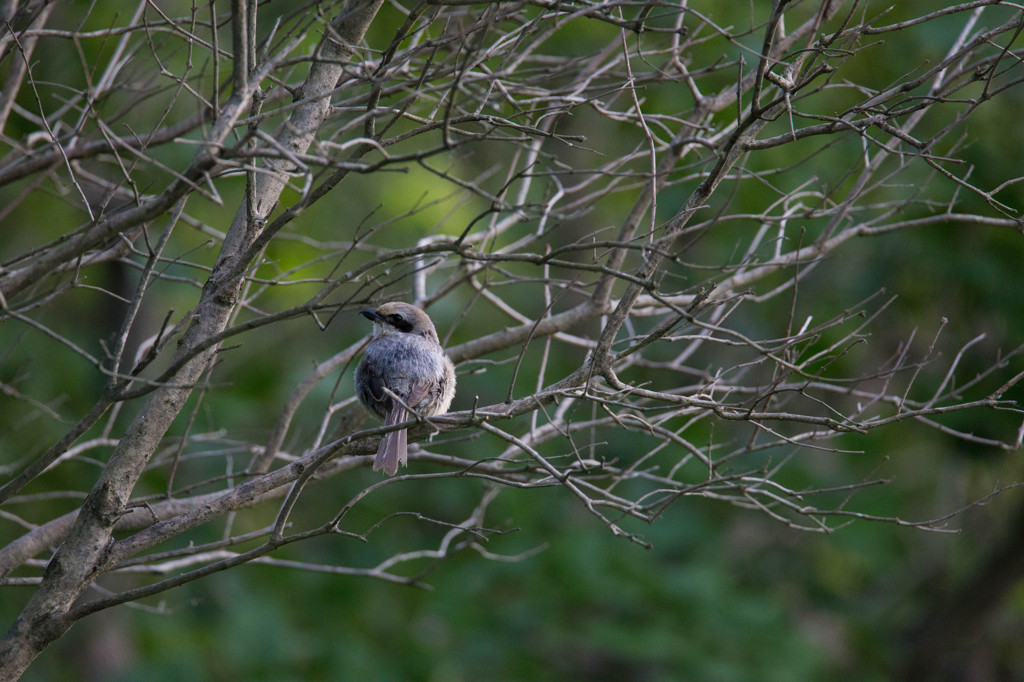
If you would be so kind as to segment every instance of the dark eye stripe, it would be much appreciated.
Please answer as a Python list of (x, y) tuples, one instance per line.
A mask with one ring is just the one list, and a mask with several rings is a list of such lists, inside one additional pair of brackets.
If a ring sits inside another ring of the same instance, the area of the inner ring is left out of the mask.
[(399, 314), (395, 314), (388, 316), (388, 319), (392, 326), (393, 326), (400, 331), (407, 333), (412, 330), (412, 324), (406, 320)]

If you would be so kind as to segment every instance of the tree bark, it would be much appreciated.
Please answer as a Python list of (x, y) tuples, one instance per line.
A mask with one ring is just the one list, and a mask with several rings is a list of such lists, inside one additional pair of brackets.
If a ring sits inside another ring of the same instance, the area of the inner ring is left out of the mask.
[[(223, 331), (231, 318), (250, 258), (250, 247), (264, 221), (276, 205), (287, 180), (288, 169), (274, 163), (269, 172), (257, 174), (250, 191), (251, 205), (242, 204), (236, 213), (217, 260), (177, 350), (174, 362), (188, 358), (172, 381), (155, 390), (135, 416), (85, 502), (67, 538), (50, 561), (40, 585), (0, 644), (0, 680), (17, 680), (36, 657), (74, 623), (68, 615), (74, 603), (109, 566), (109, 551), (116, 522), (122, 517), (138, 479), (156, 448), (217, 353), (217, 345), (195, 353), (207, 340)], [(306, 152), (330, 110), (330, 97), (383, 0), (350, 0), (331, 24), (318, 49), (319, 59), (314, 63), (301, 91), (303, 103), (295, 109), (278, 139), (286, 148), (298, 153)], [(256, 91), (255, 84), (244, 80), (245, 88), (225, 110), (232, 118), (214, 122), (214, 134), (227, 134), (240, 112), (248, 108)], [(198, 157), (213, 153), (209, 146), (198, 154), (193, 166), (206, 166)]]

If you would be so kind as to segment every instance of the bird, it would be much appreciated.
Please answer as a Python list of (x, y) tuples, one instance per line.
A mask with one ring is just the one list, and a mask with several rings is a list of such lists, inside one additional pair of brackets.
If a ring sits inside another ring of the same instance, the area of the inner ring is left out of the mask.
[[(434, 324), (425, 312), (417, 306), (402, 302), (387, 302), (378, 307), (361, 310), (360, 314), (373, 322), (373, 333), (355, 373), (356, 392), (362, 404), (384, 422), (384, 426), (394, 426), (410, 418), (409, 408), (422, 417), (430, 417), (446, 413), (454, 397), (456, 380), (453, 364), (442, 348)], [(407, 430), (402, 429), (383, 434), (373, 465), (373, 471), (383, 470), (389, 476), (396, 475), (399, 464), (407, 466)]]

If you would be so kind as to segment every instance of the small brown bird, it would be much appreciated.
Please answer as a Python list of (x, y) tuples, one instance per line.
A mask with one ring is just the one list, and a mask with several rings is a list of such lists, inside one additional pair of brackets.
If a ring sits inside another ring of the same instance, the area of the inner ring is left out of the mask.
[[(385, 426), (393, 426), (409, 419), (409, 409), (426, 418), (447, 412), (454, 395), (456, 379), (453, 364), (442, 349), (434, 325), (425, 312), (416, 306), (400, 302), (388, 302), (375, 309), (362, 310), (361, 314), (373, 322), (373, 336), (355, 373), (356, 392), (364, 406), (383, 420)], [(395, 475), (399, 464), (407, 465), (407, 431), (403, 429), (387, 433), (382, 437), (373, 467), (375, 471), (383, 469), (388, 475)]]

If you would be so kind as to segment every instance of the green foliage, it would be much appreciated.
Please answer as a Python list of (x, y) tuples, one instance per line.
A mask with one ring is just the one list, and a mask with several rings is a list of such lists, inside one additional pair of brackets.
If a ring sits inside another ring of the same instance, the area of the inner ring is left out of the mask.
[[(617, 537), (563, 487), (503, 488), (482, 519), (478, 546), (398, 563), (395, 574), (427, 583), (427, 590), (366, 578), (252, 563), (86, 619), (36, 661), (25, 679), (196, 680), (724, 680), (890, 679), (905, 637), (934, 603), (933, 579), (949, 590), (972, 576), (999, 535), (1016, 492), (947, 523), (959, 536), (862, 521), (823, 535), (796, 532), (732, 490), (710, 488), (682, 497), (645, 480), (624, 482), (617, 494), (674, 501), (651, 526), (608, 507), (600, 510), (653, 549)], [(367, 158), (384, 170), (347, 177), (342, 189), (310, 205), (268, 245), (247, 286), (266, 289), (237, 314), (239, 326), (305, 303), (328, 282), (345, 281), (323, 310), (238, 334), (219, 355), (211, 392), (193, 394), (134, 492), (147, 501), (224, 489), (224, 480), (243, 481), (256, 444), (264, 444), (290, 395), (316, 365), (369, 333), (357, 307), (384, 296), (408, 299), (420, 260), (392, 260), (345, 280), (373, 259), (431, 238), (478, 234), (513, 212), (505, 188), (514, 184), (508, 159), (517, 128), (494, 131), (474, 120), (453, 133), (439, 129), (401, 141)], [(875, 388), (882, 381), (840, 382), (906, 356), (925, 362), (913, 395), (936, 392), (953, 357), (976, 336), (951, 380), (958, 386), (994, 366), (1024, 338), (1024, 289), (1017, 284), (1024, 250), (1019, 231), (955, 221), (853, 240), (844, 250), (763, 276), (737, 295), (730, 328), (755, 340), (773, 340), (860, 311), (786, 349), (789, 363), (822, 354), (805, 369), (839, 385)], [(924, 425), (824, 437), (805, 448), (789, 447), (805, 425), (770, 422), (776, 444), (741, 453), (715, 474), (746, 477), (781, 467), (772, 480), (801, 503), (840, 512), (809, 516), (833, 529), (855, 514), (923, 522), (1022, 477), (1018, 455), (947, 437)], [(749, 153), (696, 216), (708, 225), (675, 241), (661, 290), (694, 294), (746, 266), (770, 261), (778, 243), (808, 245), (835, 228), (830, 210), (852, 192), (884, 133), (872, 128), (826, 141), (813, 137)], [(70, 291), (33, 316), (38, 326), (0, 324), (3, 473), (42, 454), (99, 397), (108, 378), (94, 367), (106, 361), (149, 247), (164, 227), (161, 215), (120, 262), (82, 266)], [(422, 478), (365, 491), (380, 480), (363, 466), (309, 485), (298, 502), (289, 533), (317, 528), (353, 502), (335, 534), (281, 547), (273, 559), (368, 570), (401, 553), (435, 551), (492, 484), (464, 477)], [(537, 182), (521, 198), (522, 221), (484, 242), (489, 254), (532, 237), (547, 219), (539, 248), (613, 238), (647, 181), (650, 160), (615, 166), (649, 142), (627, 115), (613, 120), (592, 105), (596, 96), (553, 111), (552, 134), (567, 136), (541, 153), (528, 172), (569, 185), (603, 173), (613, 180), (584, 205), (545, 215), (556, 185)], [(859, 82), (880, 90), (933, 62), (958, 36), (965, 19), (960, 12), (878, 43), (849, 45), (827, 87), (801, 94), (758, 138), (781, 136), (864, 101)], [(188, 200), (188, 220), (171, 238), (137, 326), (149, 335), (190, 315), (246, 187), (238, 172)], [(982, 106), (930, 153), (957, 155), (956, 173), (1020, 214), (1018, 86)], [(455, 410), (521, 398), (582, 366), (589, 349), (539, 338), (461, 364)], [(769, 4), (709, 3), (684, 19), (697, 28), (688, 68), (708, 70), (703, 95), (729, 92), (760, 51)], [(10, 228), (0, 248), (4, 261), (90, 224), (78, 193), (57, 165), (52, 184), (32, 176), (0, 187), (0, 207)], [(910, 221), (955, 212), (1003, 216), (990, 202), (908, 154), (892, 154), (869, 193), (872, 209)], [(512, 261), (485, 270), (479, 281), (530, 320), (568, 309), (593, 291), (593, 271)], [(564, 83), (605, 48), (625, 49), (638, 73), (672, 42), (674, 34), (622, 32), (602, 17), (585, 17), (545, 40), (545, 58), (578, 57)], [(76, 42), (44, 35), (35, 77), (46, 110), (99, 76), (116, 51), (115, 36)], [(429, 274), (427, 292), (452, 287), (430, 310), (449, 348), (516, 324), (462, 279), (465, 263)], [(72, 511), (92, 486), (114, 445), (106, 442), (39, 478), (9, 508), (29, 525)], [(441, 108), (449, 96), (520, 125), (533, 104), (460, 86), (458, 70), (419, 73), (414, 62), (403, 85), (381, 93), (381, 108), (410, 107), (410, 90)], [(137, 135), (201, 109), (163, 81), (107, 94), (88, 106)], [(230, 77), (163, 25), (132, 63), (142, 73), (192, 71), (191, 87), (226, 101)], [(562, 438), (536, 444), (537, 452), (566, 468), (579, 455), (622, 467), (655, 450), (661, 435), (612, 425), (593, 443)], [(351, 363), (319, 383), (296, 416), (280, 451), (295, 458), (337, 423), (323, 415), (351, 395)], [(680, 374), (664, 370), (701, 329), (685, 321), (619, 377), (630, 385), (656, 391), (682, 390)], [(663, 423), (699, 451), (723, 455), (765, 436), (764, 425), (701, 421), (684, 414)], [(681, 78), (639, 83), (635, 92), (660, 140), (697, 102)], [(174, 144), (156, 146), (131, 174), (134, 192), (156, 192), (191, 160), (202, 134), (194, 129)], [(275, 522), (279, 498), (158, 546), (164, 552), (264, 529)], [(1016, 588), (983, 634), (1000, 666), (1024, 671), (1013, 643), (1024, 627), (1024, 591)], [(669, 170), (652, 222), (658, 231), (676, 214), (717, 158), (714, 152)], [(700, 348), (686, 362), (694, 387), (763, 361), (738, 343)], [(429, 452), (486, 461), (513, 447), (491, 434), (465, 431), (440, 435), (422, 447)], [(1006, 410), (935, 416), (942, 427), (993, 440), (1017, 431), (1020, 413)], [(284, 123), (291, 88), (308, 66), (298, 58), (267, 84), (266, 131)], [(411, 6), (388, 2), (365, 38), (374, 56), (390, 44)], [(938, 135), (969, 99), (986, 92), (978, 80), (924, 118), (915, 136)], [(858, 4), (852, 23), (890, 11), (878, 25), (914, 18), (934, 3)], [(39, 107), (25, 89), (3, 133), (13, 141), (37, 131), (26, 114)], [(600, 106), (628, 113), (633, 107), (625, 73), (610, 73)], [(493, 34), (529, 31), (546, 9), (536, 5), (513, 20), (490, 14)], [(83, 440), (123, 432), (142, 398), (85, 433)], [(280, 204), (286, 209), (334, 169), (295, 175)], [(364, 108), (372, 77), (339, 95), (334, 116)], [(5, 585), (0, 620), (12, 622), (32, 588)], [(653, 475), (662, 475), (687, 452), (669, 447), (644, 462)], [(613, 350), (650, 333), (662, 317), (633, 319)], [(96, 32), (116, 22), (113, 5), (97, 4), (81, 29)], [(819, 4), (797, 2), (786, 12), (789, 30), (817, 15)], [(152, 582), (153, 576), (127, 575), (102, 581), (100, 589), (117, 591)], [(360, 120), (327, 140), (350, 152), (364, 131)], [(571, 424), (604, 417), (600, 405), (581, 401), (569, 411)], [(397, 44), (441, 39), (456, 26), (436, 23)], [(419, 120), (380, 117), (389, 137), (417, 130)], [(127, 154), (84, 161), (96, 173), (133, 163)], [(705, 465), (694, 457), (679, 469), (696, 487), (705, 480)], [(736, 109), (711, 112), (695, 131), (727, 125)], [(658, 5), (649, 26), (673, 26), (675, 6)], [(605, 251), (568, 251), (564, 261), (589, 266)], [(28, 530), (5, 516), (0, 548)], [(312, 4), (283, 21), (283, 35), (320, 9)], [(823, 355), (877, 312), (878, 317), (838, 353)], [(494, 53), (474, 66), (499, 72), (511, 56)], [(751, 369), (759, 386), (770, 386), (777, 365)], [(630, 274), (650, 255), (636, 248), (620, 268)], [(56, 9), (68, 28), (86, 3)], [(415, 473), (452, 473), (439, 463), (415, 462)], [(773, 403), (786, 408), (808, 397), (793, 389)], [(1010, 7), (989, 7), (990, 24), (1013, 17)], [(594, 339), (599, 323), (590, 320), (571, 331)], [(928, 91), (923, 83), (900, 101), (909, 107)], [(541, 78), (545, 70), (528, 61), (518, 75)], [(294, 51), (308, 56), (318, 41), (312, 33)], [(77, 353), (41, 329), (60, 328)], [(904, 387), (915, 370), (913, 364), (892, 379)], [(74, 492), (55, 500), (32, 497), (54, 490)], [(800, 277), (791, 295), (767, 296)], [(758, 246), (747, 253), (753, 235), (770, 224)], [(257, 33), (270, 32), (269, 5)], [(86, 652), (114, 651), (105, 663)], [(82, 135), (100, 135), (88, 117)], [(1019, 385), (1003, 397), (1021, 403)], [(316, 150), (337, 163), (343, 152)]]

